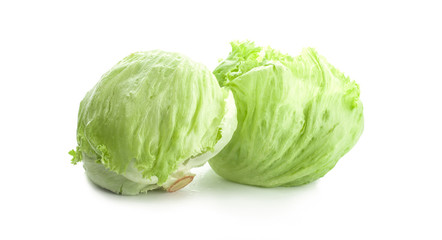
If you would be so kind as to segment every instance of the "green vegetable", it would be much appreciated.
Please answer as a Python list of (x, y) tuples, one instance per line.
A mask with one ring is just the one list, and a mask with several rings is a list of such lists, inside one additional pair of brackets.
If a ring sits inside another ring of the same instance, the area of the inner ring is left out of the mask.
[(231, 90), (234, 96), (238, 112), (238, 127), (228, 145), (217, 155), (208, 162), (217, 174), (229, 180), (240, 183), (265, 187), (294, 186), (309, 183), (323, 176), (334, 167), (338, 160), (355, 145), (363, 130), (363, 107), (359, 97), (359, 86), (331, 65), (312, 48), (304, 49), (299, 57), (294, 58), (269, 48), (258, 47), (252, 42), (232, 42), (232, 53), (213, 71), (220, 85)]
[(161, 187), (169, 191), (176, 191), (194, 179), (190, 169), (204, 164), (209, 158), (214, 156), (228, 143), (236, 127), (236, 110), (233, 97), (229, 91), (221, 89), (212, 73), (204, 66), (180, 54), (158, 51), (138, 52), (126, 57), (105, 74), (94, 88), (88, 92), (81, 102), (78, 116), (77, 137), (77, 149), (71, 151), (73, 165), (82, 160), (88, 177), (99, 186), (120, 194), (133, 195)]

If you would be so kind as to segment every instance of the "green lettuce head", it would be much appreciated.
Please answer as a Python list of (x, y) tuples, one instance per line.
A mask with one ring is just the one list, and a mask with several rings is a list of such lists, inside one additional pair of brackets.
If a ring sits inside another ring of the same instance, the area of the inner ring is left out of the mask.
[(161, 51), (154, 51), (133, 53), (122, 60), (103, 76), (93, 89), (89, 91), (81, 102), (78, 116), (77, 137), (77, 148), (69, 153), (73, 155), (72, 164), (82, 161), (88, 177), (96, 184), (118, 194), (133, 195), (162, 187), (168, 191), (175, 191), (187, 185), (194, 178), (189, 169), (203, 165), (207, 160), (215, 155), (228, 143), (236, 127), (236, 110), (233, 97), (229, 92), (220, 88), (213, 74), (204, 66), (180, 54)]
[(363, 131), (363, 107), (359, 97), (359, 89), (358, 85), (336, 69), (314, 50), (310, 48), (303, 50), (300, 56), (294, 58), (269, 48), (258, 47), (252, 42), (232, 42), (232, 53), (213, 71), (220, 85), (232, 91), (235, 99), (237, 110), (238, 126), (231, 140), (225, 148), (208, 162), (216, 173), (229, 180), (240, 183), (265, 187), (296, 186), (311, 182), (323, 176), (334, 167), (338, 160), (355, 145)]

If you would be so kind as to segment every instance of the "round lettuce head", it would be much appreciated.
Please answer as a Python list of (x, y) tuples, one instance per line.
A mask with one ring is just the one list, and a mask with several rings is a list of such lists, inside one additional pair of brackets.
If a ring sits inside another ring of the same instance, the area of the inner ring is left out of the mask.
[(359, 86), (331, 65), (313, 49), (308, 48), (295, 58), (280, 53), (270, 48), (257, 47), (251, 42), (232, 42), (232, 53), (213, 71), (220, 85), (231, 90), (234, 96), (238, 113), (238, 127), (228, 145), (216, 156), (208, 162), (217, 174), (229, 180), (240, 183), (265, 187), (294, 186), (309, 183), (323, 176), (334, 167), (338, 160), (356, 144), (363, 130), (363, 107), (359, 97)]
[(214, 76), (206, 67), (180, 54), (161, 51), (154, 51), (133, 53), (122, 60), (103, 76), (93, 89), (89, 91), (81, 102), (78, 116), (77, 137), (78, 148), (70, 152), (74, 164), (81, 161), (90, 180), (101, 187), (120, 194), (133, 195), (162, 187), (168, 191), (176, 191), (191, 182), (194, 176), (189, 169), (202, 165), (215, 155), (228, 143), (236, 127), (236, 110), (233, 97), (229, 91), (221, 89)]

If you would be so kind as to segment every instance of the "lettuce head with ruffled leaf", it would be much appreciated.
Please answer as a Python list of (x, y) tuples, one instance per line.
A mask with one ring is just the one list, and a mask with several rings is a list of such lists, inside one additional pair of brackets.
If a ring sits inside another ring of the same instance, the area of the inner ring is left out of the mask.
[(298, 57), (292, 57), (267, 47), (260, 47), (249, 41), (232, 43), (232, 51), (213, 72), (221, 86), (233, 92), (237, 108), (238, 126), (231, 140), (221, 152), (208, 162), (217, 174), (229, 180), (240, 183), (265, 187), (294, 186), (305, 184), (322, 177), (334, 167), (338, 161), (355, 145), (362, 133), (364, 124), (363, 106), (360, 100), (360, 90), (358, 85), (329, 63), (312, 48), (305, 48)]

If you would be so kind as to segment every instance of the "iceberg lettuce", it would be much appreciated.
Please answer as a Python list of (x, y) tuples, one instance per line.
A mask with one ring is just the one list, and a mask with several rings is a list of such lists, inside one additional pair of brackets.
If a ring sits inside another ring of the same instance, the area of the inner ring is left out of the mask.
[(191, 182), (194, 176), (189, 170), (202, 165), (215, 155), (228, 143), (236, 127), (236, 110), (232, 94), (225, 89), (221, 89), (214, 76), (205, 66), (177, 53), (173, 53), (157, 50), (155, 51), (133, 53), (122, 60), (102, 76), (101, 80), (89, 91), (81, 102), (78, 116), (77, 137), (78, 147), (70, 152), (74, 164), (82, 161), (87, 175), (95, 184), (119, 194), (133, 195), (162, 187), (168, 191), (176, 191)]
[(221, 152), (209, 161), (212, 168), (219, 175), (229, 180), (240, 183), (265, 187), (296, 186), (311, 182), (323, 176), (334, 167), (338, 160), (355, 145), (362, 133), (364, 124), (363, 113), (363, 106), (359, 98), (360, 92), (358, 85), (330, 64), (312, 48), (305, 48), (297, 58), (286, 55), (270, 48), (260, 47), (249, 41), (231, 43), (232, 51), (224, 61), (213, 71), (221, 86), (232, 91), (234, 96), (238, 113), (238, 126), (231, 140)]

